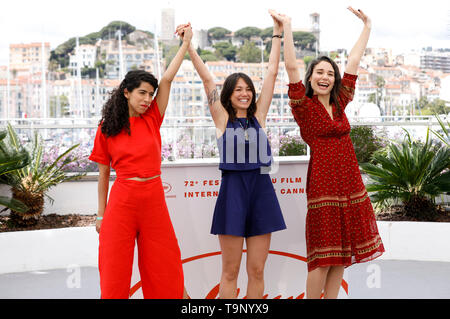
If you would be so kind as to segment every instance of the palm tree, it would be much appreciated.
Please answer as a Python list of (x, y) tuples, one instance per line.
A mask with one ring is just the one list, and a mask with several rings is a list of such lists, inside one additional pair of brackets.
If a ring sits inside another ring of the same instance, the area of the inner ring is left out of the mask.
[(371, 182), (367, 186), (368, 192), (372, 193), (371, 198), (377, 206), (386, 207), (400, 200), (403, 204), (404, 214), (417, 218), (431, 220), (436, 217), (435, 197), (444, 194), (450, 194), (450, 151), (448, 147), (435, 144), (430, 140), (428, 129), (425, 143), (411, 140), (410, 134), (406, 130), (407, 138), (399, 145), (392, 143), (388, 146), (388, 152), (386, 157), (380, 154), (375, 154), (373, 158), (378, 164), (365, 163), (360, 166), (371, 178)]
[[(28, 153), (22, 149), (18, 150), (12, 149), (3, 141), (7, 135), (7, 131), (1, 131), (0, 134), (0, 184), (3, 184), (3, 176), (14, 171), (22, 168), (26, 166), (30, 163), (30, 159)], [(0, 205), (10, 209), (13, 209), (17, 211), (22, 212), (26, 211), (28, 208), (26, 205), (16, 199), (4, 196), (0, 196)]]
[(383, 77), (379, 76), (377, 76), (376, 79), (376, 87), (377, 87), (375, 95), (375, 103), (378, 107), (381, 115), (384, 115), (386, 110), (381, 107), (381, 100), (382, 102), (384, 88), (386, 83)]
[[(79, 159), (78, 158), (69, 156), (70, 152), (80, 145), (78, 144), (71, 147), (57, 157), (54, 162), (49, 165), (42, 164), (42, 156), (44, 149), (42, 139), (36, 132), (30, 149), (25, 149), (28, 155), (31, 160), (30, 164), (18, 170), (10, 172), (4, 175), (6, 178), (6, 183), (12, 187), (13, 198), (26, 204), (30, 208), (26, 211), (22, 212), (12, 209), (10, 214), (11, 222), (17, 226), (30, 226), (36, 224), (44, 208), (44, 197), (48, 197), (52, 204), (54, 200), (47, 194), (48, 190), (60, 183), (78, 179), (87, 173), (81, 173), (69, 175), (62, 170), (65, 166)], [(12, 126), (8, 123), (9, 144), (17, 150), (22, 148), (18, 137)]]

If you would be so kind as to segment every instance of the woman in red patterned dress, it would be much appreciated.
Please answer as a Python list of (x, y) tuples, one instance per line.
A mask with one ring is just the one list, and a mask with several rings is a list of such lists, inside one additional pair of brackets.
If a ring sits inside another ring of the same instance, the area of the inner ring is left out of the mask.
[(305, 76), (304, 84), (300, 79), (300, 75), (295, 56), (290, 18), (283, 15), (277, 16), (283, 23), (285, 35), (284, 47), (286, 68), (290, 81), (288, 94), (293, 115), (300, 128), (302, 138), (310, 146), (311, 154), (307, 178), (307, 198), (306, 237), (308, 274), (306, 286), (307, 298), (320, 298), (323, 292), (324, 298), (337, 298), (344, 273), (344, 268), (356, 263), (369, 261), (381, 255), (385, 251), (379, 235), (372, 206), (361, 177), (358, 164), (349, 134), (351, 128), (344, 112), (346, 105), (353, 99), (358, 66), (367, 44), (370, 35), (371, 21), (362, 11), (347, 8), (364, 22), (364, 28), (359, 38), (348, 56), (347, 65), (343, 78), (341, 79), (338, 66), (329, 57), (321, 57), (311, 62)]

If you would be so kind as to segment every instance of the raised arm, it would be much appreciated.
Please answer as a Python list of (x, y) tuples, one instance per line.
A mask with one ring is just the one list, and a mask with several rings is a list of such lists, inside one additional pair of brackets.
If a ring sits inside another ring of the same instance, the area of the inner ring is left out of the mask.
[(283, 14), (273, 13), (274, 18), (282, 22), (283, 27), (284, 31), (284, 55), (285, 67), (288, 74), (290, 84), (291, 83), (296, 83), (300, 81), (300, 73), (296, 58), (293, 37), (291, 22), (291, 18)]
[(265, 76), (260, 95), (256, 103), (257, 105), (257, 110), (255, 116), (257, 117), (258, 121), (262, 127), (265, 127), (265, 123), (267, 114), (270, 107), (273, 96), (274, 88), (276, 80), (278, 73), (279, 62), (280, 58), (281, 42), (281, 37), (283, 32), (283, 28), (282, 21), (278, 20), (275, 16), (275, 12), (269, 9), (269, 13), (271, 14), (274, 24), (273, 28), (273, 32), (272, 45), (270, 54), (269, 59), (268, 68)]
[(182, 31), (183, 37), (183, 42), (177, 53), (169, 65), (162, 77), (159, 84), (157, 95), (155, 98), (158, 105), (161, 116), (163, 116), (167, 107), (168, 103), (171, 86), (171, 84), (175, 76), (179, 69), (190, 44), (192, 37), (192, 28), (188, 25), (183, 25)]
[(217, 136), (220, 136), (225, 130), (227, 124), (228, 118), (228, 114), (226, 110), (222, 105), (220, 101), (219, 95), (213, 78), (207, 67), (202, 60), (195, 49), (190, 45), (188, 50), (192, 62), (197, 72), (202, 80), (205, 90), (211, 115), (215, 124), (216, 128), (218, 129)]
[(347, 64), (345, 71), (347, 73), (355, 75), (357, 74), (358, 67), (367, 45), (369, 39), (371, 28), (371, 22), (370, 18), (359, 9), (355, 10), (351, 7), (347, 8), (356, 15), (360, 19), (364, 22), (364, 27), (357, 41), (351, 51), (348, 57)]

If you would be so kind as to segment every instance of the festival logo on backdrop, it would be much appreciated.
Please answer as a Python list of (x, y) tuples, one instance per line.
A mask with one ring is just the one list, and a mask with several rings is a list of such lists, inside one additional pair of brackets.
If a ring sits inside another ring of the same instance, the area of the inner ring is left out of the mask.
[[(269, 250), (269, 258), (272, 256), (276, 256), (284, 258), (284, 262), (295, 269), (301, 269), (301, 266), (306, 267), (306, 258), (299, 255), (281, 251)], [(278, 292), (268, 292), (263, 295), (263, 299), (305, 299), (305, 291), (299, 291), (295, 293), (289, 293), (284, 296)], [(189, 298), (202, 299), (215, 299), (219, 298), (219, 283), (210, 282), (211, 289), (203, 296), (190, 295), (190, 286), (185, 287), (187, 291)], [(182, 260), (183, 265), (191, 263), (202, 263), (206, 262), (215, 256), (219, 256), (221, 254), (220, 250), (215, 252), (207, 253), (187, 258)], [(136, 297), (135, 295), (141, 288), (141, 282), (139, 281), (130, 287), (130, 298)], [(342, 288), (348, 297), (348, 284), (343, 278), (341, 285)], [(237, 292), (237, 298), (245, 299), (245, 295), (240, 292), (245, 291), (238, 287)], [(295, 283), (291, 282), (294, 287), (290, 287), (290, 291), (295, 291)], [(270, 274), (266, 274), (266, 278), (270, 280)], [(190, 274), (185, 272), (185, 276), (189, 276)], [(242, 251), (246, 254), (246, 249)], [(204, 276), (202, 280), (207, 280)], [(200, 264), (198, 268), (202, 268)], [(219, 267), (217, 271), (221, 271)], [(216, 277), (220, 278), (220, 274)]]

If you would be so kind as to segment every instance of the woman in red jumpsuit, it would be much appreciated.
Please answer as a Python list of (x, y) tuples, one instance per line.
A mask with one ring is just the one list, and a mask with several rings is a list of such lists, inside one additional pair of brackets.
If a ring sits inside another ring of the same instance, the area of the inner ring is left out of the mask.
[[(160, 128), (168, 102), (171, 84), (189, 47), (192, 36), (191, 27), (184, 27), (183, 43), (158, 84), (154, 76), (147, 72), (138, 70), (129, 72), (118, 88), (114, 90), (102, 110), (102, 118), (96, 134), (94, 145), (90, 160), (97, 162), (99, 166), (97, 231), (99, 232), (99, 263), (101, 298), (125, 299), (129, 297), (135, 242), (138, 246), (139, 268), (144, 298), (164, 298), (177, 299), (183, 297), (183, 273), (180, 251), (165, 201), (161, 178), (161, 145)], [(112, 187), (108, 198), (110, 167), (115, 169), (117, 177)]]
[(356, 263), (369, 261), (381, 255), (384, 249), (378, 230), (372, 206), (361, 177), (352, 142), (349, 135), (350, 126), (344, 112), (346, 105), (353, 99), (358, 66), (367, 44), (371, 27), (371, 21), (361, 10), (348, 9), (364, 22), (364, 29), (349, 55), (344, 75), (341, 80), (338, 66), (329, 57), (321, 57), (311, 62), (305, 75), (305, 81), (301, 81), (295, 55), (290, 18), (283, 15), (278, 16), (283, 22), (285, 34), (285, 62), (290, 84), (288, 93), (293, 115), (300, 128), (302, 138), (310, 146), (311, 154), (307, 178), (307, 201), (306, 236), (308, 274), (306, 288), (307, 298), (320, 298), (323, 291), (324, 298), (337, 298), (344, 273), (344, 268)]

